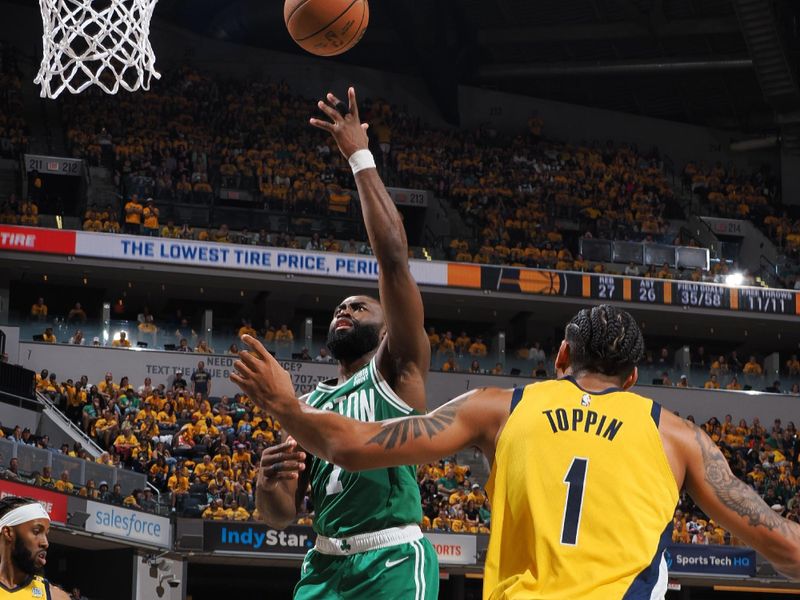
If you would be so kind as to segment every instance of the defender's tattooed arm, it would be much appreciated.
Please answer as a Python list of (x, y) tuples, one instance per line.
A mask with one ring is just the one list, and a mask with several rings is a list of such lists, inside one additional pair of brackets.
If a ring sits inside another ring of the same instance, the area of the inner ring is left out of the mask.
[(793, 579), (800, 579), (800, 525), (783, 518), (769, 507), (752, 487), (737, 478), (731, 471), (727, 461), (720, 450), (703, 430), (690, 422), (681, 420), (682, 430), (677, 430), (685, 453), (686, 474), (684, 484), (691, 497), (703, 511), (746, 544), (759, 552), (772, 563), (779, 572)]

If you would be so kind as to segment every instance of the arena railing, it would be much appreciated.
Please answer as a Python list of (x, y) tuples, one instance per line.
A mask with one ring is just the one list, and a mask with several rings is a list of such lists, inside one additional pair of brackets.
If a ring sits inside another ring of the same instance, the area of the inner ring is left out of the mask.
[(147, 482), (144, 474), (100, 464), (79, 458), (67, 456), (56, 452), (12, 442), (6, 439), (0, 439), (0, 465), (7, 468), (9, 461), (13, 458), (18, 458), (18, 469), (23, 477), (30, 479), (35, 479), (36, 474), (40, 474), (45, 466), (50, 467), (53, 479), (57, 480), (65, 469), (69, 474), (69, 480), (77, 489), (85, 485), (89, 479), (93, 479), (99, 488), (100, 481), (107, 481), (110, 490), (118, 482), (121, 486), (122, 493), (128, 495), (133, 489), (145, 489)]

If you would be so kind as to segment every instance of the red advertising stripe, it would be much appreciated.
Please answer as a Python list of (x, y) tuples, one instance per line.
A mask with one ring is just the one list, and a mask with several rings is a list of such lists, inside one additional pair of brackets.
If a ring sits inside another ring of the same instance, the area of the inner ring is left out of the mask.
[(0, 250), (9, 250), (25, 252), (70, 255), (75, 255), (76, 237), (75, 231), (0, 225)]
[(51, 491), (38, 487), (4, 480), (0, 480), (0, 498), (11, 495), (32, 498), (40, 502), (48, 513), (52, 521), (62, 523), (66, 523), (67, 515), (67, 496), (63, 494)]

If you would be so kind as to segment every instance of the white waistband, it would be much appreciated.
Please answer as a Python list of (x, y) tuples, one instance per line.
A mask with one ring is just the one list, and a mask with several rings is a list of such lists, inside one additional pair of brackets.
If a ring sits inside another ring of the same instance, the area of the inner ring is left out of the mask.
[(331, 538), (320, 535), (316, 538), (315, 550), (323, 554), (345, 556), (367, 551), (412, 542), (420, 539), (424, 536), (419, 526), (415, 524), (410, 524), (343, 538)]

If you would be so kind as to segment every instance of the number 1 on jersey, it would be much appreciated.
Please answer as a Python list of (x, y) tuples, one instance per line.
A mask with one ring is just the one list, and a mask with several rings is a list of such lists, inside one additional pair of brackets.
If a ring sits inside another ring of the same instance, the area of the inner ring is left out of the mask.
[(563, 481), (568, 488), (564, 511), (561, 538), (561, 544), (575, 546), (577, 542), (583, 502), (585, 484), (588, 462), (588, 458), (574, 457), (566, 474)]

